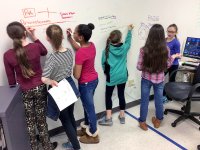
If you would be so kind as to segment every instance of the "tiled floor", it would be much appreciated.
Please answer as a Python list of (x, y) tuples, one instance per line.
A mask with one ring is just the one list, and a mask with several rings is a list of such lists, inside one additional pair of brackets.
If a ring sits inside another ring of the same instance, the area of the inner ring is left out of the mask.
[[(199, 126), (193, 123), (189, 120), (184, 121), (179, 124), (175, 128), (171, 127), (171, 123), (175, 120), (177, 116), (169, 113), (164, 119), (160, 128), (156, 130), (152, 128), (151, 118), (154, 114), (154, 103), (150, 102), (148, 119), (147, 120), (148, 125), (151, 126), (148, 131), (141, 130), (138, 126), (138, 122), (128, 114), (131, 114), (132, 116), (139, 117), (139, 106), (137, 106), (127, 110), (126, 119), (126, 125), (120, 125), (118, 118), (117, 119), (118, 114), (113, 114), (113, 119), (114, 123), (112, 127), (107, 127), (99, 126), (100, 130), (100, 143), (98, 144), (86, 145), (88, 144), (81, 144), (82, 150), (176, 150), (181, 149), (196, 150), (196, 146), (200, 143), (200, 135)], [(52, 138), (52, 141), (58, 141), (60, 146), (55, 150), (63, 150), (62, 143), (66, 141), (67, 137), (64, 133)], [(170, 102), (165, 104), (165, 108), (176, 108), (180, 110), (181, 104), (174, 102)], [(199, 111), (200, 103), (195, 102), (192, 106), (193, 111)]]

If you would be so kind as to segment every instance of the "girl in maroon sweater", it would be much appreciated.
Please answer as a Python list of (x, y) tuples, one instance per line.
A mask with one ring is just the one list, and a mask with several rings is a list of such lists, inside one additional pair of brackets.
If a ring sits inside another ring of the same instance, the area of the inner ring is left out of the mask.
[[(24, 105), (27, 125), (27, 129), (30, 137), (31, 150), (39, 150), (36, 136), (36, 132), (35, 128), (37, 127), (41, 143), (44, 150), (52, 150), (54, 149), (49, 139), (48, 131), (48, 127), (46, 121), (47, 91), (46, 86), (42, 83), (41, 79), (42, 71), (40, 63), (40, 56), (43, 56), (47, 54), (47, 50), (41, 42), (37, 38), (34, 33), (34, 29), (30, 28), (26, 30), (22, 24), (18, 22), (11, 22), (7, 27), (7, 33), (9, 37), (13, 40), (13, 48), (8, 50), (4, 55), (4, 63), (7, 76), (8, 80), (10, 86), (14, 85), (19, 84), (22, 90), (22, 97)], [(28, 34), (35, 43), (28, 43), (26, 39)]]

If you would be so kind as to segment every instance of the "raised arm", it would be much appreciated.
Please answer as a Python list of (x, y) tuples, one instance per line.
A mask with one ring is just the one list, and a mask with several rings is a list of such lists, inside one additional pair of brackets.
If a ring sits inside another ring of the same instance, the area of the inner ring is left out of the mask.
[(41, 56), (43, 56), (47, 55), (48, 52), (46, 48), (40, 41), (35, 34), (35, 29), (33, 28), (26, 28), (27, 33), (30, 39), (35, 43), (37, 43), (40, 51)]
[(28, 35), (30, 39), (34, 42), (34, 41), (38, 40), (38, 39), (35, 34), (35, 29), (33, 28), (26, 28), (27, 35)]
[(74, 50), (78, 50), (80, 47), (80, 45), (73, 39), (71, 35), (72, 35), (72, 31), (69, 27), (67, 30), (67, 32), (66, 30), (68, 40), (72, 46)]
[(132, 24), (128, 26), (128, 31), (125, 41), (124, 45), (125, 43), (125, 49), (128, 53), (129, 48), (130, 49), (132, 37), (132, 30), (134, 27)]

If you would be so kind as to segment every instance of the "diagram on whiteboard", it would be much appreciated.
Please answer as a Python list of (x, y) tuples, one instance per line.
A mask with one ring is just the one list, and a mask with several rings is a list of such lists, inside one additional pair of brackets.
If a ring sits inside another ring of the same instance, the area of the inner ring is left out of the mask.
[(31, 8), (23, 8), (22, 11), (22, 19), (20, 19), (20, 21), (24, 26), (31, 27), (43, 26), (45, 25), (58, 23), (73, 22), (75, 21), (74, 18), (76, 14), (76, 12), (72, 11), (59, 11), (59, 12), (52, 10), (48, 8), (41, 9)]
[(102, 32), (109, 32), (117, 27), (117, 17), (114, 15), (104, 15), (106, 16), (102, 16), (98, 17), (98, 20), (101, 33)]
[(160, 20), (159, 16), (155, 16), (149, 15), (147, 17), (147, 22), (142, 22), (141, 21), (140, 26), (138, 30), (138, 36), (140, 40), (146, 40), (146, 39), (148, 35), (149, 30), (152, 26), (154, 24)]
[(145, 40), (149, 31), (150, 27), (144, 23), (141, 23), (138, 31), (138, 36), (140, 40)]

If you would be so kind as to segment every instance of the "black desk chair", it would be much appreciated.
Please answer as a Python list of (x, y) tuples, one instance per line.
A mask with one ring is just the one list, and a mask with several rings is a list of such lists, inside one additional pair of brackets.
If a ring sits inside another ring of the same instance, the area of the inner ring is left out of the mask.
[[(181, 109), (182, 110), (166, 109), (165, 109), (164, 113), (166, 116), (168, 112), (169, 112), (181, 115), (171, 124), (172, 127), (176, 127), (177, 123), (183, 120), (188, 119), (192, 120), (194, 122), (199, 125), (200, 125), (200, 121), (194, 116), (200, 116), (200, 111), (198, 112), (191, 112), (191, 102), (194, 101), (199, 101), (200, 103), (200, 65), (198, 66), (197, 66), (196, 70), (186, 69), (179, 69), (173, 72), (172, 74), (178, 71), (187, 71), (194, 72), (194, 76), (193, 81), (192, 83), (188, 82), (170, 82), (166, 83), (164, 88), (167, 96), (173, 100), (181, 102), (186, 103)], [(200, 126), (199, 129), (200, 131)]]

